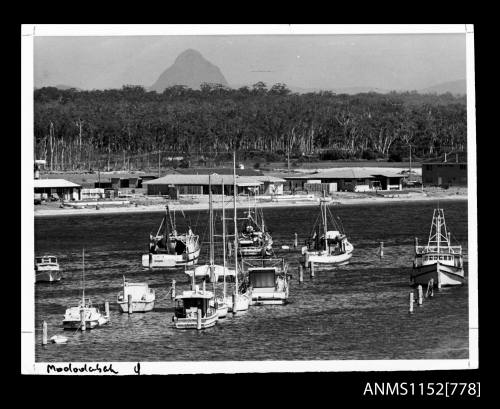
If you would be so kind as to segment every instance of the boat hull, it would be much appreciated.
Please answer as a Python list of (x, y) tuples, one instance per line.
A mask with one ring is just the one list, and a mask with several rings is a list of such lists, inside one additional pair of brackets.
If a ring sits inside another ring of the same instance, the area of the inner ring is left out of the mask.
[[(148, 312), (154, 310), (155, 300), (151, 300), (153, 301), (133, 301), (132, 304), (132, 311), (133, 313), (138, 312)], [(127, 300), (122, 302), (118, 302), (118, 304), (122, 313), (128, 313), (129, 311), (128, 304)]]
[[(250, 305), (250, 296), (246, 295), (239, 294), (236, 300), (236, 312), (244, 311), (248, 310), (248, 309)], [(224, 300), (225, 303), (228, 307), (228, 312), (234, 312), (233, 305), (233, 301), (232, 296), (230, 297), (226, 297), (225, 302)]]
[(254, 291), (251, 298), (250, 305), (254, 306), (263, 305), (282, 305), (286, 304), (287, 300), (287, 295), (285, 291), (281, 292), (265, 293), (257, 293)]
[(187, 254), (153, 254), (151, 253), (142, 255), (142, 266), (146, 268), (175, 268), (181, 266), (189, 266), (197, 264), (200, 252), (200, 248), (195, 251)]
[[(81, 329), (81, 322), (79, 321), (73, 320), (69, 320), (67, 321), (63, 321), (63, 329), (72, 330)], [(86, 330), (91, 329), (104, 325), (109, 321), (107, 320), (101, 320), (97, 319), (95, 320), (88, 320), (85, 322)]]
[(410, 277), (410, 283), (413, 285), (427, 285), (432, 278), (434, 281), (434, 286), (439, 288), (445, 286), (450, 286), (463, 285), (465, 281), (463, 268), (447, 265), (437, 262), (436, 263), (415, 267)]
[(348, 264), (352, 256), (352, 252), (335, 255), (319, 254), (316, 252), (306, 252), (304, 255), (304, 263), (307, 267), (311, 263), (317, 264), (340, 265), (344, 265)]
[(262, 256), (263, 250), (265, 255), (270, 255), (272, 254), (272, 250), (266, 248), (264, 251), (262, 247), (251, 247), (243, 248), (245, 247), (240, 247), (239, 249), (240, 255), (244, 257), (255, 256)]
[(60, 272), (61, 271), (50, 270), (46, 270), (48, 271), (36, 271), (35, 274), (35, 278), (36, 282), (57, 282), (61, 280), (62, 276)]
[[(178, 318), (174, 320), (174, 327), (177, 329), (198, 329), (198, 322), (196, 317), (194, 318)], [(218, 317), (217, 313), (209, 317), (201, 318), (201, 328), (199, 329), (204, 329), (209, 328), (213, 326), (217, 323)]]

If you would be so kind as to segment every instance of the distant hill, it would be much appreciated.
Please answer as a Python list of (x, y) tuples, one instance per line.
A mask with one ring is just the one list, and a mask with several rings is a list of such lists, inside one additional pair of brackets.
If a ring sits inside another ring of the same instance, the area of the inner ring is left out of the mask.
[(54, 85), (54, 87), (60, 90), (64, 90), (73, 89), (80, 90), (79, 88), (72, 86), (70, 86), (62, 84), (57, 84), (59, 85)]
[(149, 89), (158, 92), (163, 92), (165, 88), (175, 85), (184, 85), (193, 89), (199, 89), (202, 83), (215, 83), (224, 85), (228, 85), (226, 80), (218, 67), (207, 60), (197, 51), (192, 49), (188, 49), (179, 55), (176, 59), (173, 65), (168, 68), (162, 73), (154, 84)]
[(455, 95), (466, 95), (466, 82), (465, 78), (460, 80), (451, 81), (438, 84), (431, 87), (420, 90), (419, 93), (428, 93), (443, 94), (448, 92)]

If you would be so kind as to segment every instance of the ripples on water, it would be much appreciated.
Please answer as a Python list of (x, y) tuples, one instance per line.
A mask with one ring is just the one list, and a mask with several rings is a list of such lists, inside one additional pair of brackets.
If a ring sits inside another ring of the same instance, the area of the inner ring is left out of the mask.
[[(418, 237), (422, 244), (427, 242), (434, 203), (395, 204), (332, 206), (332, 211), (341, 218), (349, 238), (355, 248), (350, 265), (335, 269), (320, 267), (312, 280), (304, 270), (304, 284), (298, 284), (298, 252), (278, 251), (287, 259), (292, 277), (289, 305), (252, 307), (246, 313), (220, 320), (216, 326), (204, 331), (180, 331), (172, 328), (173, 303), (168, 295), (172, 279), (177, 280), (177, 292), (190, 287), (182, 270), (151, 272), (141, 268), (141, 254), (146, 252), (149, 233), (157, 229), (162, 213), (66, 216), (39, 218), (35, 220), (35, 254), (51, 253), (58, 257), (64, 276), (61, 282), (53, 284), (37, 283), (35, 292), (36, 362), (65, 361), (163, 361), (188, 360), (261, 360), (426, 359), (468, 358), (468, 287), (447, 288), (435, 293), (434, 299), (425, 299), (422, 307), (415, 306), (414, 314), (408, 314), (409, 275), (411, 271), (414, 237)], [(47, 320), (49, 336), (63, 333), (61, 326), (65, 308), (75, 304), (81, 296), (81, 251), (85, 247), (86, 294), (96, 305), (110, 301), (111, 324), (107, 326), (82, 333), (64, 332), (69, 338), (68, 344), (41, 346), (41, 321)], [(264, 208), (266, 222), (273, 234), (276, 250), (285, 245), (293, 246), (294, 232), (299, 234), (299, 247), (307, 237), (318, 212), (318, 207)], [(115, 304), (117, 293), (121, 290), (122, 274), (132, 281), (147, 281), (156, 292), (155, 311), (144, 314), (121, 314)], [(453, 242), (463, 245), (467, 255), (467, 206), (465, 202), (441, 202)], [(192, 222), (193, 229), (207, 242), (207, 211), (185, 212)], [(380, 241), (384, 241), (384, 259), (379, 259), (377, 252)], [(202, 250), (200, 264), (206, 261), (207, 245)], [(184, 223), (178, 212), (177, 223), (181, 230)]]

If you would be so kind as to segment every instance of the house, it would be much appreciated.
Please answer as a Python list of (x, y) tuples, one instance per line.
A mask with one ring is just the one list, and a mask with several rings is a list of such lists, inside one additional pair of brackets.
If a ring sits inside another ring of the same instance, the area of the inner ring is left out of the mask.
[(447, 186), (467, 186), (467, 152), (460, 152), (446, 153), (439, 158), (426, 161), (422, 164), (422, 183), (425, 185), (449, 187)]
[(72, 182), (62, 179), (34, 179), (34, 194), (40, 194), (42, 197), (47, 198), (53, 197), (58, 198), (65, 200), (81, 200), (81, 194), (82, 186)]

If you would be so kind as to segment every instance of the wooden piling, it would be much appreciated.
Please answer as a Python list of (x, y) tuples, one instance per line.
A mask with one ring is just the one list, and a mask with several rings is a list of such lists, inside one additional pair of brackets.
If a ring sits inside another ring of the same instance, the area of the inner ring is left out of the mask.
[(128, 313), (131, 314), (133, 313), (133, 309), (132, 294), (128, 294)]
[(80, 326), (82, 331), (86, 331), (85, 311), (83, 308), (82, 308), (80, 311)]
[[(171, 295), (171, 299), (174, 300), (176, 295), (176, 281), (174, 278), (172, 281)], [(194, 272), (193, 273), (194, 275)]]
[(412, 290), (409, 294), (409, 313), (413, 313), (414, 297), (414, 293)]
[(417, 289), (418, 291), (418, 300), (417, 302), (419, 306), (421, 306), (423, 301), (423, 290), (421, 285), (418, 285)]
[(380, 258), (383, 258), (384, 254), (384, 243), (382, 242), (380, 242), (380, 249), (379, 254)]
[(236, 290), (235, 290), (232, 295), (232, 309), (233, 315), (236, 315), (237, 313), (236, 303), (237, 299), (237, 294)]
[(47, 332), (47, 325), (46, 321), (43, 321), (42, 326), (42, 345), (46, 345), (48, 341), (47, 342), (48, 337)]
[(298, 246), (298, 234), (296, 233), (294, 233), (294, 248), (295, 250)]
[(197, 330), (201, 330), (201, 328), (202, 310), (198, 308), (197, 311)]
[(299, 264), (299, 283), (303, 283), (303, 268), (302, 264)]
[(105, 303), (105, 314), (108, 319), (109, 319), (110, 315), (109, 308), (109, 303), (107, 300)]
[(434, 284), (434, 280), (432, 277), (429, 282), (430, 289), (430, 293), (429, 296), (432, 297), (433, 297)]
[(310, 262), (310, 274), (311, 278), (314, 278), (315, 274), (315, 266), (313, 262)]

